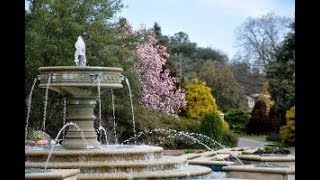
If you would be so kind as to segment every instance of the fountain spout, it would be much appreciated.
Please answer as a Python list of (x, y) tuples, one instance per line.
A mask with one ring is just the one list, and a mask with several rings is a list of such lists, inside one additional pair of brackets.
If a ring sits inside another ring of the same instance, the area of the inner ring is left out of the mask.
[(97, 82), (99, 77), (103, 74), (96, 73), (94, 74), (90, 74), (91, 77), (93, 82)]
[(125, 77), (124, 75), (119, 75), (119, 77), (120, 81), (124, 81)]
[(86, 61), (85, 48), (85, 44), (83, 38), (80, 36), (79, 36), (75, 44), (76, 51), (75, 52), (75, 60), (74, 60), (77, 66), (86, 66), (87, 62)]

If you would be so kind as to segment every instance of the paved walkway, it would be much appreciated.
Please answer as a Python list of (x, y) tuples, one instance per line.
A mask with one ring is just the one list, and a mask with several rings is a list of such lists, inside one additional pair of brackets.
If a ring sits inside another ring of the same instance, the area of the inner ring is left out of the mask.
[(254, 148), (259, 147), (265, 147), (263, 146), (267, 145), (272, 143), (263, 142), (259, 141), (246, 138), (239, 138), (239, 140), (237, 146), (240, 147), (250, 147)]

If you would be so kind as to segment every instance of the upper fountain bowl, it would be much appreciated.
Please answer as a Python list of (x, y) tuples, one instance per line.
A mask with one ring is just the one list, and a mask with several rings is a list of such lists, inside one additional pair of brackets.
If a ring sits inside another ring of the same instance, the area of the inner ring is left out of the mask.
[(121, 83), (124, 77), (121, 73), (124, 69), (112, 67), (78, 66), (53, 66), (49, 67), (39, 67), (40, 74), (38, 77), (40, 81), (39, 87), (46, 88), (48, 83), (48, 79), (51, 75), (51, 80), (49, 85), (49, 89), (51, 89), (65, 96), (78, 97), (97, 97), (98, 93), (97, 87), (99, 82), (101, 90), (112, 89), (118, 89), (124, 87)]

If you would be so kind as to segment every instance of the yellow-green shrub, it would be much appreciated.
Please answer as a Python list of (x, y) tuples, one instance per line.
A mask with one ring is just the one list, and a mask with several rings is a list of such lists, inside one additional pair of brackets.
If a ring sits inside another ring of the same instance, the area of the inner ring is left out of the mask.
[(223, 127), (224, 131), (230, 130), (229, 124), (225, 121), (223, 121)]
[(223, 126), (223, 131), (222, 144), (225, 146), (229, 147), (233, 147), (237, 146), (238, 139), (237, 137), (230, 129), (229, 123), (225, 121), (223, 121), (222, 128)]
[(258, 100), (263, 101), (266, 105), (266, 112), (269, 113), (270, 109), (274, 104), (274, 101), (271, 100), (269, 90), (269, 82), (267, 81), (266, 80), (263, 84), (262, 90), (260, 94), (259, 95)]
[(295, 106), (291, 107), (286, 113), (286, 119), (289, 120), (295, 120)]
[(280, 136), (282, 140), (285, 144), (292, 145), (296, 144), (295, 143), (295, 106), (292, 106), (286, 113), (286, 125), (281, 127), (280, 130)]
[(198, 119), (203, 115), (208, 112), (218, 112), (218, 108), (217, 107), (215, 98), (212, 96), (211, 92), (211, 88), (207, 87), (205, 82), (204, 81), (200, 81), (196, 79), (193, 79), (186, 87), (186, 102), (187, 100), (186, 112), (187, 116), (191, 118)]

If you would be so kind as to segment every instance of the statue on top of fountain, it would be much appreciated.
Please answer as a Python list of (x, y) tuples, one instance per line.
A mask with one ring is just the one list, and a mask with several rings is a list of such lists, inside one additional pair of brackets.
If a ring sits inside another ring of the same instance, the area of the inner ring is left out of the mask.
[(86, 66), (87, 62), (86, 64), (85, 48), (85, 44), (82, 37), (80, 36), (79, 36), (75, 44), (76, 51), (75, 52), (75, 60), (74, 60), (77, 66)]

